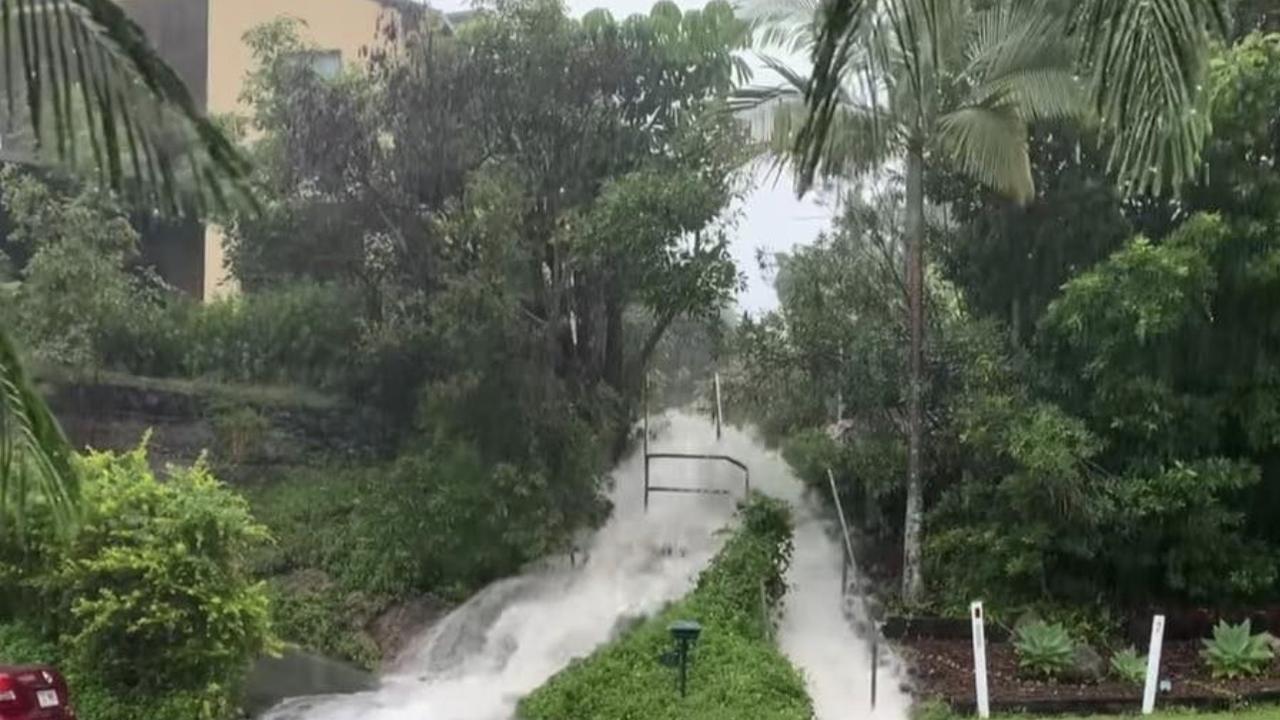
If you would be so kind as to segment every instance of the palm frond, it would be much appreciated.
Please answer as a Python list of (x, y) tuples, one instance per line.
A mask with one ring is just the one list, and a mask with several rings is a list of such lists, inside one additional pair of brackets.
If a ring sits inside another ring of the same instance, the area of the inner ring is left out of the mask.
[(1021, 117), (1028, 121), (1047, 119), (1083, 118), (1089, 115), (1087, 97), (1084, 85), (1073, 71), (1073, 59), (1066, 35), (1066, 16), (1042, 0), (1027, 0), (1019, 3), (1000, 3), (976, 15), (966, 54), (967, 60), (964, 76), (970, 85), (970, 104), (986, 106), (1010, 105), (1016, 107)]
[(37, 162), (53, 161), (98, 172), (102, 184), (140, 200), (143, 204), (173, 214), (193, 214), (237, 200), (252, 202), (246, 183), (248, 164), (227, 137), (199, 110), (180, 78), (153, 50), (140, 27), (112, 0), (0, 0), (0, 38), (3, 42), (6, 111), (10, 124), (22, 124), (30, 133), (27, 159)]
[(976, 104), (989, 106), (998, 105), (1009, 105), (1017, 108), (1019, 114), (1027, 121), (1086, 118), (1089, 114), (1086, 89), (1075, 75), (1064, 69), (1044, 68), (1012, 72), (998, 77), (975, 89)]
[(810, 50), (814, 39), (814, 25), (820, 4), (818, 0), (753, 0), (744, 4), (739, 10), (739, 15), (751, 25), (756, 47), (777, 48), (793, 52), (798, 52)]
[(25, 505), (31, 498), (39, 498), (50, 507), (56, 517), (65, 520), (72, 516), (78, 495), (78, 482), (70, 461), (71, 449), (59, 425), (26, 375), (18, 355), (4, 328), (0, 326), (0, 527), (12, 516), (21, 519)]
[(825, 0), (817, 13), (816, 31), (812, 54), (813, 67), (805, 94), (806, 117), (796, 136), (794, 151), (799, 161), (797, 165), (798, 186), (802, 193), (811, 186), (816, 172), (823, 161), (822, 155), (827, 145), (840, 102), (842, 77), (851, 59), (860, 47), (864, 47), (871, 29), (874, 4), (871, 0)]
[(1210, 127), (1205, 114), (1203, 86), (1212, 34), (1226, 34), (1229, 25), (1227, 0), (1081, 0), (1076, 5), (1071, 31), (1080, 41), (1080, 60), (1091, 76), (1091, 102), (1113, 144), (1108, 164), (1123, 184), (1136, 191), (1158, 193), (1170, 186), (1175, 188), (1194, 175)]
[[(840, 92), (838, 105), (834, 109), (821, 160), (815, 170), (817, 175), (828, 179), (857, 177), (875, 169), (893, 154), (893, 118), (882, 108), (857, 101), (850, 92)], [(761, 56), (761, 62), (782, 80), (774, 86), (754, 86), (737, 90), (730, 105), (738, 112), (747, 114), (754, 136), (765, 141), (780, 160), (787, 161), (799, 160), (794, 155), (797, 138), (809, 114), (803, 97), (810, 80), (775, 57)]]
[(1002, 105), (998, 106), (971, 106), (958, 109), (940, 118), (938, 140), (947, 157), (963, 171), (978, 181), (1020, 202), (1026, 202), (1034, 197), (1035, 189), (1031, 172), (1026, 125), (1014, 106)]
[(1061, 69), (1071, 67), (1073, 59), (1072, 49), (1067, 41), (1067, 15), (1057, 11), (1045, 0), (1024, 0), (1020, 2), (999, 2), (988, 9), (975, 14), (973, 30), (970, 34), (967, 48), (968, 64), (966, 72), (969, 76), (991, 80), (1013, 73), (1033, 69)]

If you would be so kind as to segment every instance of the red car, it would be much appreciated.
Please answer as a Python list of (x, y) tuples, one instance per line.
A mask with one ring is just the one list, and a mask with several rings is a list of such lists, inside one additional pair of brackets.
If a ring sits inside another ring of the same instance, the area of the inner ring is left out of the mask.
[(75, 720), (76, 716), (71, 706), (67, 685), (61, 674), (51, 667), (39, 665), (25, 666), (0, 666), (0, 720)]

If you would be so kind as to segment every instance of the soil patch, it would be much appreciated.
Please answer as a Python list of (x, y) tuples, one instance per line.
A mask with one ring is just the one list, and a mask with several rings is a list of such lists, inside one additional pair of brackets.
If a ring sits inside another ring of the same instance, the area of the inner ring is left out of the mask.
[(424, 632), (453, 609), (452, 605), (432, 596), (427, 595), (392, 604), (369, 623), (367, 630), (381, 651), (385, 662), (394, 663), (409, 646), (413, 639)]
[[(1013, 646), (1007, 642), (988, 645), (989, 692), (993, 709), (1044, 712), (1110, 712), (1118, 710), (1136, 710), (1141, 704), (1142, 687), (1109, 679), (1093, 684), (1079, 684), (1031, 679), (1020, 675)], [(1274, 662), (1262, 677), (1234, 680), (1214, 680), (1200, 657), (1201, 643), (1197, 641), (1165, 642), (1162, 654), (1161, 678), (1170, 682), (1170, 690), (1159, 694), (1157, 703), (1198, 706), (1229, 706), (1237, 703), (1280, 699), (1280, 662)], [(975, 703), (971, 640), (911, 639), (900, 644), (901, 653), (913, 669), (918, 692), (924, 696), (940, 698), (957, 709), (972, 708)]]

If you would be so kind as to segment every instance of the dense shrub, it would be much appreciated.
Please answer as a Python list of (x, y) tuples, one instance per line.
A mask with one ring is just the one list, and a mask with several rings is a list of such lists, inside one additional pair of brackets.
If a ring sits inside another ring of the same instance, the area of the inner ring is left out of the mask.
[[(771, 620), (761, 615), (761, 584), (765, 587), (768, 605), (776, 608), (786, 587), (782, 577), (791, 554), (791, 517), (783, 504), (757, 496), (742, 510), (742, 524), (701, 576), (692, 594), (636, 627), (619, 641), (568, 667), (520, 703), (518, 716), (527, 720), (567, 720), (595, 718), (628, 718), (698, 720), (712, 718), (806, 720), (813, 714), (801, 677), (770, 641)], [(680, 698), (672, 686), (673, 671), (657, 661), (672, 645), (667, 626), (677, 619), (697, 619), (704, 629), (693, 651), (687, 698)]]
[(352, 293), (336, 285), (297, 283), (249, 294), (202, 303), (170, 294), (139, 299), (137, 307), (127, 312), (144, 316), (146, 320), (116, 328), (101, 341), (97, 361), (105, 367), (157, 377), (209, 377), (226, 381), (300, 384), (323, 388), (343, 388), (352, 374), (361, 337)]
[(67, 679), (72, 701), (79, 717), (90, 720), (228, 720), (235, 715), (223, 694), (205, 696), (189, 692), (168, 692), (156, 694), (123, 693), (107, 688), (91, 668), (83, 668), (67, 662), (59, 645), (33, 626), (20, 623), (0, 623), (0, 664), (50, 664), (63, 671)]
[(161, 482), (149, 468), (145, 447), (126, 454), (92, 453), (77, 463), (82, 477), (82, 507), (77, 526), (68, 533), (53, 533), (39, 506), (33, 508), (19, 549), (12, 537), (0, 545), (7, 559), (5, 586), (28, 597), (25, 604), (8, 608), (28, 622), (16, 643), (9, 629), (1, 655), (19, 654), (57, 664), (69, 675), (82, 716), (103, 720), (149, 720), (174, 717), (221, 720), (234, 716), (237, 687), (252, 660), (275, 645), (269, 625), (268, 596), (263, 586), (249, 578), (248, 558), (269, 536), (251, 517), (245, 501), (219, 483), (203, 465), (175, 469)]
[(176, 469), (161, 483), (149, 468), (145, 448), (125, 454), (96, 453), (84, 458), (84, 515), (79, 529), (66, 547), (55, 550), (62, 559), (47, 577), (36, 580), (49, 597), (57, 599), (71, 657), (82, 666), (91, 668), (114, 687), (147, 689), (187, 689), (203, 692), (230, 692), (253, 658), (271, 646), (266, 592), (248, 576), (247, 557), (254, 547), (268, 540), (265, 529), (252, 520), (244, 500), (218, 483), (203, 465)]
[(35, 627), (26, 624), (14, 622), (15, 623), (0, 623), (0, 664), (39, 664), (56, 663), (59, 653), (57, 646)]
[(302, 571), (290, 575), (272, 578), (268, 581), (274, 630), (281, 639), (333, 659), (345, 661), (369, 670), (376, 669), (382, 658), (381, 648), (365, 628), (387, 605), (386, 599), (365, 592), (346, 590), (333, 583), (320, 571)]
[(0, 173), (0, 200), (11, 224), (6, 240), (26, 258), (15, 274), (17, 281), (0, 312), (0, 318), (12, 323), (33, 354), (44, 361), (76, 365), (93, 365), (107, 335), (129, 329), (135, 316), (130, 307), (142, 281), (125, 270), (138, 251), (138, 235), (109, 195), (87, 188), (71, 194), (54, 189), (36, 177), (9, 166)]
[(263, 550), (258, 562), (261, 573), (279, 574), (305, 568), (321, 569), (345, 589), (394, 596), (430, 591), (458, 599), (492, 580), (515, 571), (526, 562), (564, 546), (576, 524), (549, 481), (549, 471), (539, 467), (486, 462), (471, 443), (455, 440), (439, 442), (426, 450), (408, 453), (390, 464), (359, 468), (330, 467), (294, 470), (252, 491), (256, 513), (277, 536), (277, 544)]
[(3, 278), (6, 298), (0, 317), (13, 325), (30, 353), (43, 361), (85, 367), (105, 368), (152, 376), (211, 377), (221, 380), (302, 384), (324, 388), (348, 388), (354, 381), (361, 341), (358, 296), (349, 288), (313, 282), (285, 283), (260, 292), (203, 303), (184, 296), (163, 284), (150, 269), (138, 267), (140, 237), (124, 211), (110, 195), (85, 186), (69, 191), (10, 168), (0, 175), (0, 198), (11, 222), (7, 245), (22, 251), (20, 265), (0, 253), (16, 282)]

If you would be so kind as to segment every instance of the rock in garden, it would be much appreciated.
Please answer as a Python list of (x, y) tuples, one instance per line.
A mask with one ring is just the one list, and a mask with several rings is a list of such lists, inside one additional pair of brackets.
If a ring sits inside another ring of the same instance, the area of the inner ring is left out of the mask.
[(1264, 634), (1265, 641), (1275, 655), (1280, 656), (1280, 638), (1268, 632)]
[(1102, 680), (1106, 673), (1106, 664), (1102, 656), (1087, 643), (1079, 643), (1075, 647), (1070, 668), (1062, 674), (1064, 680), (1080, 683), (1093, 683)]
[(1018, 617), (1014, 624), (1014, 630), (1015, 632), (1025, 627), (1042, 623), (1044, 622), (1041, 616), (1033, 610), (1027, 610)]

